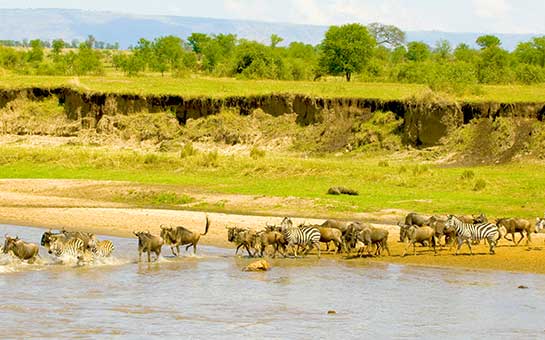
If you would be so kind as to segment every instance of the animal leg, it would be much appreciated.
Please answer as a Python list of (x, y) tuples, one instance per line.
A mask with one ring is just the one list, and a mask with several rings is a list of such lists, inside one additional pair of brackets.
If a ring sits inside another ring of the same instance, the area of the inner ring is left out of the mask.
[(457, 248), (455, 254), (456, 255), (458, 255), (462, 245), (464, 241), (463, 241), (461, 237), (458, 237), (457, 242), (458, 243)]
[(523, 238), (524, 240), (524, 236), (523, 231), (518, 232), (520, 233), (521, 237), (517, 243), (516, 242), (517, 246), (518, 246), (522, 240)]
[(174, 256), (178, 256), (178, 254), (176, 253), (174, 249), (175, 249), (175, 246), (173, 245), (171, 245), (171, 251)]
[(148, 262), (151, 262), (151, 251), (148, 250), (147, 252)]
[(526, 245), (529, 245), (527, 244), (532, 243), (531, 236), (531, 234), (528, 230), (526, 236), (527, 236)]
[[(471, 242), (468, 240), (470, 239), (466, 240), (468, 246), (470, 251), (470, 254), (473, 255), (471, 246)], [(480, 240), (478, 240), (479, 242), (480, 244)]]

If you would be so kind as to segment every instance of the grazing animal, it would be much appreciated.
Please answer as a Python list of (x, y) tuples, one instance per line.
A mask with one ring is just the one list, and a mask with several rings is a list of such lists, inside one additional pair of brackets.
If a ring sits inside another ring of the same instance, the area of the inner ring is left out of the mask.
[(435, 254), (437, 254), (436, 248), (436, 244), (435, 231), (432, 227), (425, 226), (420, 227), (412, 226), (406, 229), (406, 234), (408, 242), (403, 252), (402, 256), (405, 256), (407, 251), (412, 244), (413, 248), (413, 255), (416, 255), (416, 243), (422, 243), (427, 242), (429, 246), (433, 248)]
[(461, 215), (457, 216), (458, 219), (464, 223), (473, 224), (487, 223), (489, 221), (488, 220), (485, 214), (482, 213), (476, 216), (474, 215), (469, 216), (465, 215)]
[(69, 239), (73, 238), (77, 238), (83, 241), (85, 249), (91, 249), (95, 246), (96, 240), (96, 235), (92, 233), (76, 231), (67, 231), (63, 229), (61, 232), (63, 234)]
[(113, 242), (109, 240), (105, 240), (101, 241), (97, 241), (95, 247), (91, 249), (85, 249), (83, 253), (77, 258), (79, 263), (89, 262), (93, 262), (97, 258), (103, 258), (110, 257), (115, 248)]
[[(285, 223), (282, 228), (284, 235), (288, 243), (288, 248), (293, 246), (298, 247), (300, 246), (304, 248), (311, 246), (305, 253), (305, 254), (313, 248), (317, 248), (317, 255), (320, 259), (320, 239), (321, 235), (319, 229), (313, 226), (307, 226), (301, 225), (296, 227), (291, 224)], [(297, 257), (297, 248), (294, 248), (294, 256)]]
[(59, 236), (57, 237), (53, 237), (50, 241), (50, 245), (48, 253), (53, 254), (58, 257), (64, 256), (68, 256), (78, 258), (83, 255), (84, 251), (87, 249), (84, 243), (81, 239), (77, 238), (69, 238)]
[(344, 250), (346, 253), (346, 247), (342, 236), (342, 232), (339, 229), (327, 227), (322, 227), (319, 225), (315, 225), (314, 227), (318, 228), (321, 236), (320, 238), (320, 242), (325, 242), (327, 246), (327, 252), (329, 249), (329, 243), (332, 242), (334, 243), (337, 249), (337, 254)]
[(138, 243), (139, 261), (141, 260), (141, 256), (143, 252), (147, 252), (148, 262), (151, 262), (151, 252), (156, 253), (156, 262), (161, 254), (161, 249), (164, 242), (163, 238), (159, 236), (153, 235), (148, 232), (133, 232), (138, 239)]
[(345, 234), (348, 228), (349, 222), (345, 222), (336, 220), (326, 220), (326, 221), (322, 223), (320, 227), (328, 228), (332, 228), (340, 230), (343, 233), (341, 234)]
[(225, 227), (228, 231), (228, 241), (236, 244), (237, 246), (235, 253), (236, 256), (240, 248), (244, 246), (247, 251), (249, 256), (252, 257), (256, 254), (252, 253), (250, 249), (254, 248), (257, 239), (257, 235), (256, 231), (252, 229), (233, 227)]
[[(200, 237), (206, 235), (209, 229), (210, 223), (208, 216), (206, 216), (205, 229), (204, 233), (200, 234), (189, 230), (182, 226), (179, 226), (175, 228), (169, 227), (161, 227), (161, 236), (166, 244), (170, 246), (173, 255), (177, 256), (181, 255), (180, 254), (179, 246), (186, 246), (186, 252), (191, 246), (195, 255), (196, 253), (197, 245), (200, 239)], [(176, 248), (176, 252), (175, 253), (174, 248)]]
[(398, 225), (400, 228), (400, 235), (399, 242), (405, 242), (407, 237), (406, 232), (410, 226), (414, 226), (421, 227), (429, 224), (429, 219), (427, 216), (423, 215), (414, 212), (410, 212), (412, 213), (407, 214), (403, 222), (399, 222)]
[(456, 234), (458, 246), (455, 254), (458, 255), (460, 249), (464, 241), (468, 245), (471, 255), (473, 255), (471, 247), (470, 241), (476, 241), (478, 242), (483, 239), (486, 239), (489, 245), (489, 254), (495, 254), (494, 250), (500, 235), (498, 227), (494, 224), (488, 222), (475, 224), (471, 223), (465, 223), (463, 222), (455, 216), (449, 215), (447, 219), (446, 228), (453, 228)]
[(39, 246), (33, 243), (28, 243), (22, 240), (17, 237), (13, 238), (5, 234), (5, 240), (3, 248), (2, 253), (6, 254), (11, 253), (21, 260), (25, 260), (29, 263), (33, 263), (38, 256), (39, 250)]
[[(537, 234), (537, 229), (533, 226), (531, 224), (528, 220), (519, 218), (501, 218), (496, 220), (496, 224), (500, 229), (504, 229), (503, 238), (509, 241), (511, 241), (517, 245), (523, 240), (525, 236), (524, 233), (526, 233), (527, 241), (526, 239), (526, 244), (532, 241), (531, 238), (531, 233), (536, 232)], [(516, 242), (515, 235), (518, 232), (522, 237)], [(511, 234), (511, 238), (507, 238), (507, 234)]]
[(284, 251), (285, 253), (285, 248), (287, 244), (284, 235), (280, 232), (273, 230), (265, 230), (258, 232), (256, 236), (256, 240), (255, 244), (256, 250), (260, 252), (260, 257), (263, 257), (265, 249), (269, 246), (272, 246), (274, 250), (273, 257), (274, 258), (276, 257), (276, 253), (279, 252), (285, 256)]
[[(369, 255), (371, 254), (370, 249), (373, 244), (376, 248), (374, 256), (380, 256), (383, 248), (386, 250), (389, 256), (391, 255), (388, 245), (388, 239), (389, 233), (387, 229), (381, 228), (371, 227), (367, 227), (360, 231), (356, 233), (356, 240), (363, 243), (364, 247), (360, 248), (359, 253), (360, 256), (363, 252), (366, 247)], [(357, 245), (355, 243), (354, 247)]]
[(40, 245), (47, 249), (49, 252), (50, 244), (52, 237), (57, 237), (58, 235), (62, 235), (65, 237), (61, 232), (57, 233), (52, 232), (52, 230), (51, 229), (47, 231), (42, 234)]
[(429, 226), (435, 231), (435, 235), (438, 245), (442, 247), (441, 239), (444, 235), (445, 238), (445, 245), (451, 244), (454, 240), (455, 236), (453, 229), (447, 230), (446, 225), (446, 217), (442, 218), (444, 217), (434, 215), (434, 216), (430, 217), (429, 222)]

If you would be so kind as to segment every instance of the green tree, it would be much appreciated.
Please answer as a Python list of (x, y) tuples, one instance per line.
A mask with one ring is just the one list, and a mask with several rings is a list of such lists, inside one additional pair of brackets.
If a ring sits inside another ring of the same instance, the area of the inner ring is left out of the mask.
[(379, 23), (370, 23), (367, 27), (371, 35), (375, 38), (377, 45), (382, 45), (384, 44), (394, 48), (401, 46), (405, 44), (406, 35), (402, 30), (395, 26), (391, 25), (386, 25)]
[(30, 41), (30, 45), (31, 49), (28, 53), (27, 59), (30, 62), (38, 63), (43, 61), (44, 53), (44, 49), (42, 43), (39, 39), (35, 39)]
[(204, 46), (210, 42), (211, 38), (207, 34), (201, 33), (192, 33), (188, 38), (188, 43), (191, 47), (194, 52), (200, 55), (203, 51)]
[(477, 51), (471, 48), (468, 44), (464, 43), (460, 43), (455, 49), (453, 53), (456, 60), (459, 61), (471, 63), (475, 62), (477, 57)]
[(421, 62), (426, 60), (429, 59), (429, 58), (431, 54), (430, 47), (426, 44), (423, 42), (416, 41), (408, 43), (407, 48), (407, 59), (413, 61), (417, 62)]
[(278, 47), (276, 46), (284, 40), (282, 37), (281, 37), (275, 34), (272, 34), (270, 37), (270, 46), (273, 48)]
[(65, 46), (65, 44), (63, 40), (61, 39), (54, 39), (52, 43), (52, 51), (53, 55), (57, 56), (61, 54), (62, 50)]
[(493, 35), (482, 35), (484, 36), (480, 36), (476, 39), (476, 43), (483, 49), (494, 47), (498, 47), (502, 44), (499, 38)]
[(435, 47), (434, 51), (433, 51), (435, 56), (439, 61), (443, 61), (447, 60), (451, 57), (452, 49), (452, 48), (449, 41), (444, 39), (440, 39), (442, 40), (437, 41)]
[(331, 26), (326, 33), (321, 45), (322, 54), (320, 60), (320, 67), (327, 73), (337, 75), (343, 74), (349, 82), (353, 73), (362, 71), (369, 61), (376, 43), (374, 39), (369, 33), (366, 27), (356, 23), (339, 26)]
[(171, 71), (176, 69), (180, 65), (184, 52), (182, 39), (178, 37), (170, 35), (170, 36), (161, 37), (154, 40), (153, 47), (153, 52), (155, 56), (153, 66), (154, 69), (161, 72), (163, 75), (165, 71), (170, 69)]

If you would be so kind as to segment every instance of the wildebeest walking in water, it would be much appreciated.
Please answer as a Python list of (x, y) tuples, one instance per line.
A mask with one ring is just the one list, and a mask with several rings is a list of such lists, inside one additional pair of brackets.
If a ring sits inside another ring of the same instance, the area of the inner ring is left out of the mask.
[(5, 234), (5, 242), (2, 250), (4, 254), (8, 254), (10, 252), (18, 258), (22, 260), (26, 260), (29, 263), (33, 263), (39, 255), (39, 246), (33, 243), (28, 243), (22, 240), (17, 237), (13, 238)]
[[(179, 247), (186, 245), (186, 252), (192, 245), (194, 254), (196, 254), (197, 245), (200, 239), (200, 237), (206, 235), (209, 229), (210, 223), (208, 216), (206, 216), (205, 229), (204, 233), (200, 234), (189, 230), (182, 226), (179, 226), (175, 228), (171, 227), (161, 227), (161, 235), (166, 245), (169, 245), (174, 256), (179, 256), (180, 252)], [(174, 248), (177, 248), (175, 253)]]

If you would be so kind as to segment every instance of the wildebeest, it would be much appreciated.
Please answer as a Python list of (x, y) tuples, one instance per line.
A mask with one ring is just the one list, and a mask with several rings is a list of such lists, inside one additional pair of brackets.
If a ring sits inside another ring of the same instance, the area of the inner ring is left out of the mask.
[(159, 236), (153, 235), (148, 232), (133, 232), (138, 239), (138, 243), (139, 261), (141, 260), (141, 256), (143, 252), (147, 252), (148, 262), (151, 262), (151, 252), (154, 252), (156, 255), (156, 262), (160, 256), (162, 245), (164, 244), (164, 240)]
[(386, 250), (389, 256), (391, 255), (388, 245), (388, 238), (389, 234), (388, 230), (382, 228), (370, 227), (366, 227), (361, 230), (357, 232), (355, 237), (352, 241), (352, 248), (355, 248), (358, 241), (364, 244), (364, 247), (360, 249), (359, 254), (360, 256), (366, 248), (369, 255), (371, 254), (370, 248), (373, 244), (376, 247), (374, 255), (381, 255), (382, 249)]
[[(528, 220), (520, 218), (501, 218), (496, 220), (496, 224), (500, 229), (500, 230), (504, 229), (505, 230), (502, 236), (507, 240), (511, 241), (517, 245), (524, 239), (526, 233), (527, 240), (526, 243), (527, 244), (532, 241), (531, 238), (531, 233), (536, 232), (537, 234), (537, 229), (533, 226), (531, 224)], [(514, 234), (518, 232), (522, 236), (517, 242)], [(511, 238), (507, 238), (507, 234), (511, 234)]]
[(25, 260), (29, 263), (34, 263), (39, 252), (39, 246), (33, 243), (28, 243), (22, 240), (17, 237), (13, 238), (5, 234), (5, 241), (2, 252), (5, 254), (11, 253), (21, 260)]
[(265, 249), (269, 246), (273, 247), (274, 252), (273, 254), (273, 258), (276, 257), (276, 253), (279, 252), (285, 256), (285, 248), (287, 244), (284, 236), (281, 232), (274, 230), (267, 229), (257, 233), (256, 238), (255, 245), (256, 251), (260, 251), (260, 257), (263, 257)]
[(51, 242), (53, 237), (60, 235), (63, 235), (63, 237), (65, 237), (64, 234), (60, 233), (62, 232), (54, 233), (51, 229), (43, 233), (40, 244), (42, 246), (47, 250), (49, 251), (50, 245)]
[(332, 228), (340, 230), (342, 234), (345, 234), (346, 231), (350, 222), (339, 221), (337, 220), (327, 220), (321, 224), (320, 227), (328, 228)]
[(437, 254), (436, 245), (435, 232), (433, 228), (426, 226), (418, 227), (412, 226), (406, 229), (406, 234), (408, 242), (403, 252), (402, 256), (405, 256), (407, 251), (412, 244), (413, 248), (413, 254), (416, 255), (416, 243), (420, 243), (427, 242), (430, 247), (433, 247), (434, 253)]
[[(196, 253), (197, 245), (201, 237), (207, 234), (210, 224), (208, 216), (206, 216), (205, 229), (204, 233), (200, 234), (189, 230), (182, 226), (179, 226), (175, 228), (169, 227), (161, 227), (161, 235), (166, 245), (169, 245), (171, 249), (173, 255), (178, 256), (180, 255), (179, 247), (186, 245), (186, 252), (192, 245), (195, 255)], [(176, 252), (175, 253), (174, 248), (176, 248)]]
[(406, 237), (405, 233), (408, 229), (409, 227), (414, 226), (421, 227), (429, 224), (429, 219), (427, 216), (419, 214), (414, 212), (409, 212), (406, 216), (403, 222), (399, 222), (398, 225), (400, 228), (400, 235), (399, 242), (405, 242)]
[(235, 253), (237, 256), (239, 248), (244, 247), (247, 251), (249, 256), (252, 257), (254, 256), (250, 249), (254, 248), (257, 238), (257, 234), (255, 230), (246, 228), (232, 227), (225, 227), (228, 231), (228, 241), (236, 244), (237, 246)]
[(474, 215), (469, 216), (467, 215), (462, 215), (456, 216), (458, 219), (464, 223), (469, 223), (474, 224), (485, 223), (489, 221), (484, 213), (480, 213), (480, 214), (476, 216)]
[(342, 251), (346, 251), (345, 243), (342, 236), (342, 232), (339, 229), (327, 227), (323, 227), (319, 225), (315, 225), (314, 227), (317, 227), (320, 232), (320, 242), (325, 242), (327, 246), (327, 250), (329, 250), (329, 243), (332, 242), (335, 244), (337, 252), (338, 254)]
[(441, 239), (444, 235), (445, 239), (445, 245), (451, 244), (454, 242), (455, 236), (454, 230), (450, 229), (450, 230), (446, 228), (446, 222), (447, 218), (445, 217), (435, 215), (431, 216), (428, 222), (430, 227), (434, 229), (437, 243), (441, 246)]

